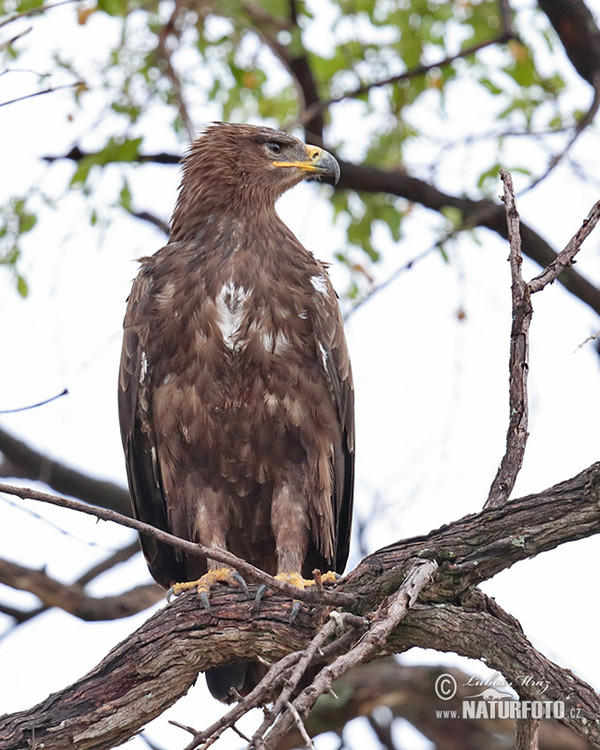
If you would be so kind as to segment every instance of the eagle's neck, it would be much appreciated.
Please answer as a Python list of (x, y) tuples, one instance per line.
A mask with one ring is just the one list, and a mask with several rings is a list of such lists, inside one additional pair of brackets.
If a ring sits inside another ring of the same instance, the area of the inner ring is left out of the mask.
[(249, 232), (256, 231), (260, 234), (269, 233), (269, 227), (274, 227), (281, 222), (275, 210), (275, 197), (264, 195), (255, 195), (251, 190), (241, 191), (238, 186), (234, 189), (227, 185), (222, 185), (218, 191), (205, 189), (200, 184), (193, 188), (183, 184), (171, 219), (170, 242), (191, 241), (211, 237), (214, 241), (215, 235), (220, 236), (238, 227), (243, 227)]
[(170, 243), (185, 242), (193, 245), (204, 252), (211, 250), (218, 254), (229, 253), (238, 250), (249, 250), (256, 255), (268, 250), (271, 245), (271, 250), (275, 249), (284, 236), (288, 240), (298, 242), (287, 226), (282, 222), (273, 205), (255, 205), (251, 208), (245, 203), (238, 201), (225, 206), (210, 204), (191, 207), (180, 201), (173, 214), (169, 239)]

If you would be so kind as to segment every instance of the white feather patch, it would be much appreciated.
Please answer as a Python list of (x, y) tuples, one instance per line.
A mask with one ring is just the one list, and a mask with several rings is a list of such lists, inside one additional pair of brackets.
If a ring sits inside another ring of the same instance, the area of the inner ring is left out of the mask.
[(315, 290), (319, 293), (327, 296), (329, 291), (325, 277), (321, 274), (310, 277), (311, 282)]
[(217, 318), (217, 323), (226, 346), (231, 349), (235, 349), (239, 343), (239, 337), (240, 327), (243, 321), (246, 311), (245, 306), (250, 294), (243, 286), (236, 287), (232, 280), (223, 285), (216, 298)]

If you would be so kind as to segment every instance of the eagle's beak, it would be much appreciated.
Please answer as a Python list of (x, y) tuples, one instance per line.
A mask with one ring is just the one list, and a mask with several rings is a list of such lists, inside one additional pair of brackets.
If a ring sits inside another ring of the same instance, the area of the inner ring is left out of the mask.
[(298, 161), (282, 162), (276, 161), (272, 162), (273, 166), (280, 167), (295, 167), (301, 171), (309, 173), (307, 179), (318, 179), (336, 185), (340, 177), (340, 168), (336, 159), (328, 152), (316, 146), (306, 145), (306, 151), (307, 159), (304, 161)]

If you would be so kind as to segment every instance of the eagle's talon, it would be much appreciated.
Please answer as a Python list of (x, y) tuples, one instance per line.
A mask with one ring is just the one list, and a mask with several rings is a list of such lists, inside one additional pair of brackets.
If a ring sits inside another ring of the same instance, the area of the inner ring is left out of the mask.
[(255, 607), (258, 607), (264, 595), (267, 590), (267, 588), (266, 584), (260, 584), (260, 585), (257, 590), (256, 594), (254, 598), (254, 603)]
[(298, 600), (293, 600), (292, 610), (291, 611), (289, 620), (289, 624), (292, 624), (296, 618), (300, 610), (301, 606), (301, 602)]
[(245, 580), (236, 570), (232, 576), (233, 581), (237, 583), (242, 589), (246, 596), (249, 597), (249, 590)]
[(174, 586), (171, 586), (167, 591), (165, 597), (166, 595), (166, 599), (167, 605), (171, 605), (177, 596), (176, 592), (175, 594)]
[(209, 612), (211, 608), (208, 593), (205, 591), (199, 591), (198, 594), (204, 608), (207, 612)]

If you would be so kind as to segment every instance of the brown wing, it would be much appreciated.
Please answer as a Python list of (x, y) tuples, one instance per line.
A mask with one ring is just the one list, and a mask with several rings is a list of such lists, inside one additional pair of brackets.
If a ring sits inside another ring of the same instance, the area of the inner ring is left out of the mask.
[[(120, 426), (130, 490), (136, 518), (165, 531), (170, 531), (163, 483), (157, 456), (157, 446), (153, 423), (151, 395), (149, 391), (149, 372), (145, 351), (150, 328), (144, 305), (147, 301), (148, 276), (142, 270), (135, 281), (129, 299), (124, 324), (124, 333), (119, 376), (118, 401)], [(181, 577), (182, 559), (177, 550), (154, 539), (141, 535), (142, 548), (152, 575), (165, 589)]]
[(335, 525), (335, 570), (341, 573), (346, 565), (349, 549), (353, 499), (354, 471), (354, 391), (350, 360), (344, 333), (343, 323), (335, 291), (324, 268), (322, 268), (322, 291), (314, 294), (314, 318), (312, 322), (317, 348), (317, 353), (320, 357), (338, 418), (340, 439), (339, 443), (334, 446), (332, 463), (334, 486), (333, 500)]

